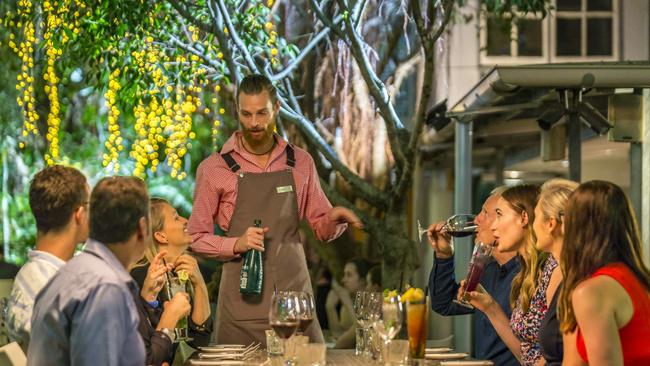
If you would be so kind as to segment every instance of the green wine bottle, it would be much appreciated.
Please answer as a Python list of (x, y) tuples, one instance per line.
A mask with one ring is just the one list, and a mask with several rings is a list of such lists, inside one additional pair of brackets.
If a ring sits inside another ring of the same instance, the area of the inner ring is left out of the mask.
[[(255, 250), (250, 250), (245, 253), (240, 274), (240, 293), (258, 295), (262, 293), (263, 283), (263, 263), (262, 252)], [(262, 227), (261, 220), (257, 219), (254, 222), (254, 226), (260, 228)]]

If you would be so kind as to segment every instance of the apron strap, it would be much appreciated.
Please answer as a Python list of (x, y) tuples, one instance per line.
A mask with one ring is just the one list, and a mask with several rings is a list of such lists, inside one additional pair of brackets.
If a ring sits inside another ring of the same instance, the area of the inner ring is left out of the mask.
[(232, 172), (235, 173), (241, 168), (239, 164), (235, 161), (230, 152), (225, 154), (220, 154)]
[(286, 149), (287, 160), (287, 164), (289, 167), (294, 168), (295, 166), (296, 161), (295, 160), (294, 148), (291, 144), (287, 144)]

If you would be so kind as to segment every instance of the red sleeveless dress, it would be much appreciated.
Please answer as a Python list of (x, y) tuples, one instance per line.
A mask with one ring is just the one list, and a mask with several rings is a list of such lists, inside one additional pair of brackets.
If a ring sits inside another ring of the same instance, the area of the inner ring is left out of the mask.
[[(629, 322), (623, 327), (619, 329), (619, 335), (622, 347), (624, 362), (625, 366), (646, 366), (650, 365), (650, 348), (647, 341), (650, 340), (650, 298), (647, 290), (628, 267), (624, 263), (617, 262), (598, 269), (591, 277), (604, 275), (613, 278), (626, 290), (632, 301), (634, 309), (633, 315)], [(577, 349), (582, 359), (588, 363), (585, 343), (579, 328), (578, 327), (577, 340)]]

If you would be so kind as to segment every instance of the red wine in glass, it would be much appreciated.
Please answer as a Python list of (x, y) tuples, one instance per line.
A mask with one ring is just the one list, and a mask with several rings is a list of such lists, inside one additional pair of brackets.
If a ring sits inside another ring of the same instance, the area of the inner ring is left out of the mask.
[(271, 326), (280, 339), (289, 339), (296, 331), (298, 327), (299, 323), (298, 321), (283, 321), (281, 322), (275, 322), (271, 323)]
[(303, 334), (309, 327), (313, 321), (313, 317), (302, 317), (299, 322), (298, 331), (299, 333)]
[(448, 232), (451, 236), (456, 237), (465, 237), (470, 236), (475, 233), (475, 226), (472, 226), (470, 230), (453, 230)]

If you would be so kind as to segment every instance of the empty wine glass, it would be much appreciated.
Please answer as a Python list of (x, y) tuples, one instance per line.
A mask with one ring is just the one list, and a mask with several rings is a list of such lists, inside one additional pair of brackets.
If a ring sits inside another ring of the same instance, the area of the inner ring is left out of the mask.
[(389, 296), (384, 298), (380, 308), (381, 310), (377, 319), (373, 323), (373, 328), (384, 342), (383, 350), (387, 349), (388, 344), (397, 334), (401, 328), (403, 321), (403, 306), (399, 295), (395, 295), (393, 296)]

